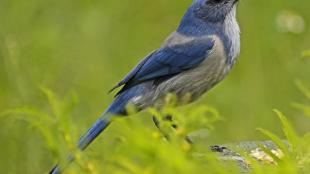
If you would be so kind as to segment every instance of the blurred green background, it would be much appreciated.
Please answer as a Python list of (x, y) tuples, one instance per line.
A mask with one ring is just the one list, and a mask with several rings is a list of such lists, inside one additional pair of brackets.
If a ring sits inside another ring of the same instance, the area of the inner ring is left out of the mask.
[[(78, 128), (78, 134), (82, 133), (112, 101), (114, 95), (108, 95), (107, 91), (125, 75), (137, 62), (151, 51), (157, 48), (169, 33), (175, 30), (184, 12), (191, 2), (190, 0), (103, 0), (66, 0), (62, 1), (48, 0), (0, 0), (0, 112), (8, 109), (27, 105), (45, 109), (47, 105), (45, 98), (39, 88), (40, 84), (54, 90), (61, 98), (72, 91), (77, 94), (79, 101), (73, 115), (73, 119)], [(302, 58), (302, 52), (310, 48), (310, 9), (310, 0), (274, 0), (270, 1), (256, 0), (242, 0), (239, 5), (238, 16), (241, 29), (241, 55), (234, 69), (224, 81), (195, 104), (189, 106), (200, 104), (210, 105), (218, 109), (224, 119), (215, 125), (215, 133), (209, 140), (215, 144), (219, 143), (236, 142), (243, 140), (258, 140), (263, 138), (255, 131), (258, 126), (280, 133), (280, 127), (272, 109), (277, 108), (290, 115), (299, 115), (291, 106), (291, 102), (303, 100), (295, 85), (295, 80), (300, 79), (310, 86), (310, 59)], [(31, 173), (31, 171), (45, 171), (41, 168), (51, 165), (49, 152), (45, 150), (42, 142), (37, 134), (27, 128), (26, 124), (8, 119), (1, 119), (0, 136), (0, 173)], [(310, 130), (309, 126), (303, 117), (288, 117), (298, 127), (300, 133)], [(142, 118), (146, 123), (151, 125), (151, 118)]]

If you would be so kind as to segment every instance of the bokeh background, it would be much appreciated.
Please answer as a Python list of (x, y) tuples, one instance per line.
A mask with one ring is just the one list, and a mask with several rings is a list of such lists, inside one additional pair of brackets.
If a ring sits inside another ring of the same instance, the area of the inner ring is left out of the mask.
[[(39, 87), (44, 86), (53, 90), (61, 97), (73, 91), (77, 94), (79, 101), (72, 116), (80, 135), (108, 105), (114, 97), (106, 92), (125, 75), (140, 59), (159, 46), (166, 36), (176, 28), (185, 10), (190, 5), (191, 0), (74, 0), (57, 1), (53, 0), (0, 0), (0, 111), (23, 106), (35, 106), (43, 109), (47, 107), (47, 102)], [(310, 130), (307, 120), (291, 107), (291, 103), (295, 101), (303, 101), (303, 95), (296, 89), (295, 80), (299, 79), (309, 86), (310, 82), (310, 59), (302, 57), (302, 52), (310, 48), (310, 1), (306, 0), (241, 0), (238, 12), (238, 17), (241, 28), (241, 54), (237, 64), (227, 78), (195, 104), (187, 107), (193, 107), (198, 104), (211, 106), (216, 108), (224, 119), (215, 125), (215, 131), (209, 141), (215, 144), (248, 140), (259, 140), (264, 138), (256, 130), (259, 126), (280, 134), (281, 128), (278, 121), (271, 109), (277, 108), (285, 112), (301, 134)], [(45, 150), (39, 135), (27, 128), (27, 124), (9, 119), (0, 119), (0, 173), (32, 173), (37, 172), (50, 165), (51, 154)], [(151, 117), (144, 118), (147, 125), (151, 125)], [(96, 147), (100, 149), (100, 143)]]

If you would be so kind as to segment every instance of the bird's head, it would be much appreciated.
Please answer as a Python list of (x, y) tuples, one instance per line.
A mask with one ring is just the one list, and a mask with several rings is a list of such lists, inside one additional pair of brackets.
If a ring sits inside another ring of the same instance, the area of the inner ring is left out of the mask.
[(208, 22), (216, 23), (219, 22), (223, 22), (225, 19), (227, 15), (231, 14), (231, 12), (235, 12), (236, 8), (236, 6), (239, 0), (194, 0), (192, 6), (196, 17), (200, 18)]

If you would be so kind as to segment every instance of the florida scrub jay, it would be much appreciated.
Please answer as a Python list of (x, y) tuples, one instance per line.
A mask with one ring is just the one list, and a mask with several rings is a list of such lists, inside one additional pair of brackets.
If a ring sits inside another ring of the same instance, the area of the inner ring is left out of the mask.
[[(238, 0), (194, 0), (181, 21), (179, 26), (163, 43), (160, 47), (147, 56), (120, 81), (112, 90), (122, 87), (109, 107), (80, 140), (77, 145), (80, 150), (86, 149), (91, 142), (110, 124), (109, 116), (114, 115), (126, 115), (126, 107), (129, 103), (134, 105), (138, 110), (142, 110), (147, 107), (153, 106), (160, 107), (166, 94), (171, 93), (175, 95), (180, 99), (189, 93), (191, 96), (191, 101), (194, 101), (224, 78), (232, 68), (240, 51), (240, 33), (238, 24), (236, 18), (236, 11)], [(60, 169), (57, 165), (50, 173), (55, 174), (60, 173)], [(73, 160), (72, 156), (69, 160)]]

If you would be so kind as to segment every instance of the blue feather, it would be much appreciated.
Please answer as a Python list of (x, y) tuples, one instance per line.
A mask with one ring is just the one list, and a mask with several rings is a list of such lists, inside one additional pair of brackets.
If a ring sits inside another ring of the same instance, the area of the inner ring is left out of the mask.
[[(86, 133), (85, 135), (81, 137), (77, 145), (77, 147), (81, 150), (85, 150), (96, 138), (100, 133), (106, 129), (113, 120), (114, 115), (126, 115), (126, 107), (132, 98), (142, 93), (145, 88), (146, 87), (142, 84), (141, 84), (127, 90), (126, 93), (122, 93), (121, 95), (117, 96), (113, 102), (110, 106), (102, 115), (92, 126)], [(57, 164), (50, 172), (50, 174), (59, 174), (60, 172), (60, 168)], [(74, 159), (71, 154), (68, 159), (68, 162), (70, 162), (74, 160)]]
[(183, 44), (179, 44), (171, 46), (167, 46), (159, 49), (151, 54), (142, 61), (119, 83), (111, 90), (113, 90), (120, 86), (125, 85), (123, 89), (117, 94), (119, 94), (131, 87), (142, 82), (173, 75), (183, 72), (183, 71), (197, 67), (207, 56), (209, 52), (212, 48), (215, 42), (210, 38), (197, 38), (197, 39), (187, 42)]

